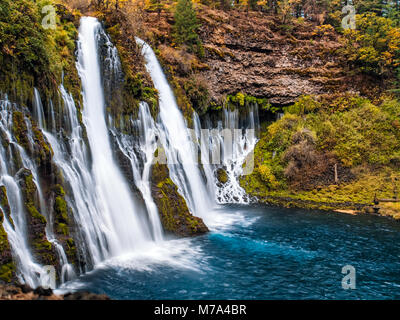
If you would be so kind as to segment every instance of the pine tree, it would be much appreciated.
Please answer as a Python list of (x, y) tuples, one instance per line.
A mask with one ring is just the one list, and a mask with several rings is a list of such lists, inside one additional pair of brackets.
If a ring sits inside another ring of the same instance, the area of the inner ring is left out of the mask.
[(175, 11), (175, 18), (174, 33), (173, 35), (176, 43), (180, 45), (185, 44), (192, 48), (193, 48), (193, 45), (199, 44), (199, 38), (196, 32), (198, 27), (196, 13), (191, 0), (178, 0), (178, 2)]

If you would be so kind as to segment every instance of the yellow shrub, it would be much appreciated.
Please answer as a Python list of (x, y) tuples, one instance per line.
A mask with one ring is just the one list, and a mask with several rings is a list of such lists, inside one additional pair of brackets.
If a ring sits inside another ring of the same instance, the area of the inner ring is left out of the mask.
[(270, 168), (266, 165), (260, 165), (257, 169), (259, 174), (261, 178), (267, 185), (270, 189), (274, 189), (278, 188), (279, 184), (273, 173), (272, 173)]

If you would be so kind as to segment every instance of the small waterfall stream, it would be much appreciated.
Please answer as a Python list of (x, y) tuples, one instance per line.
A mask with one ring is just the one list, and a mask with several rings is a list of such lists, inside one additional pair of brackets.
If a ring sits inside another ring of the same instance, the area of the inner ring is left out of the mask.
[[(134, 183), (141, 192), (145, 203), (152, 229), (153, 237), (155, 241), (161, 241), (163, 238), (163, 232), (157, 207), (153, 200), (150, 185), (150, 178), (151, 168), (154, 158), (154, 154), (157, 148), (156, 138), (158, 135), (158, 130), (151, 115), (147, 103), (141, 102), (139, 108), (139, 116), (137, 120), (132, 120), (132, 126), (138, 130), (139, 136), (139, 146), (135, 148), (136, 143), (134, 137), (126, 135), (113, 131), (119, 148), (130, 161), (132, 170)], [(141, 171), (139, 163), (143, 163), (143, 167)]]
[(59, 132), (52, 133), (44, 131), (45, 135), (52, 147), (54, 154), (53, 160), (62, 171), (65, 180), (68, 185), (71, 195), (67, 197), (67, 201), (74, 213), (74, 218), (80, 227), (80, 232), (84, 241), (80, 244), (86, 247), (85, 254), (86, 252), (85, 260), (90, 263), (95, 264), (101, 262), (107, 255), (107, 244), (104, 234), (108, 230), (101, 224), (97, 224), (101, 217), (98, 195), (95, 189), (95, 182), (90, 171), (90, 165), (88, 151), (82, 136), (82, 129), (79, 123), (75, 104), (73, 98), (65, 90), (61, 85), (60, 90), (63, 99), (65, 112), (64, 121), (64, 127), (70, 128), (70, 137), (65, 141), (62, 130)]
[[(256, 137), (259, 129), (258, 107), (254, 105), (249, 108), (248, 114), (241, 116), (238, 109), (231, 110), (227, 109), (223, 109), (223, 119), (218, 121), (215, 126), (208, 118), (205, 122), (203, 130), (200, 119), (196, 113), (194, 115), (194, 126), (197, 140), (200, 144), (201, 155), (201, 159), (207, 179), (207, 185), (210, 194), (215, 196), (215, 201), (220, 204), (235, 203), (248, 204), (251, 200), (239, 183), (239, 177), (243, 174), (251, 173), (252, 167), (250, 167), (253, 150), (258, 140)], [(224, 184), (217, 180), (217, 170), (224, 170), (228, 179)], [(247, 158), (249, 158), (249, 163), (245, 163)], [(242, 166), (246, 164), (245, 170)]]
[[(40, 207), (40, 211), (46, 218), (48, 222), (46, 226), (46, 236), (49, 241), (54, 245), (58, 255), (60, 262), (61, 268), (61, 283), (75, 278), (76, 274), (72, 265), (68, 261), (66, 254), (63, 247), (58, 241), (54, 234), (53, 225), (53, 218), (48, 212), (46, 204), (40, 184), (36, 166), (33, 161), (32, 162), (26, 155), (22, 158), (25, 159), (23, 162), (24, 167), (29, 169), (32, 173), (34, 178), (34, 181), (37, 187), (39, 199)], [(34, 115), (40, 128), (45, 136), (48, 135), (46, 131), (46, 120), (40, 95), (39, 91), (34, 87), (34, 99), (33, 103), (34, 109)], [(21, 147), (20, 153), (25, 155), (25, 152)], [(51, 107), (53, 102), (50, 102)]]

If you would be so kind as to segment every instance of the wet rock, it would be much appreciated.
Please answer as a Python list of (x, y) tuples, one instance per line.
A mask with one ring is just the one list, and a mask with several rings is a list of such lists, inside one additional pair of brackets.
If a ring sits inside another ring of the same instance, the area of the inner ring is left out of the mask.
[(58, 295), (54, 294), (52, 289), (47, 289), (40, 287), (33, 289), (26, 285), (16, 284), (18, 285), (0, 285), (0, 300), (111, 300), (108, 296), (104, 294), (96, 294), (88, 292), (81, 292), (69, 293), (62, 295)]
[(41, 287), (36, 288), (33, 292), (34, 292), (34, 294), (41, 296), (45, 296), (47, 297), (52, 295), (53, 294), (53, 290), (50, 288), (47, 289), (40, 286)]
[(169, 176), (169, 170), (166, 164), (153, 164), (152, 170), (151, 185), (153, 198), (157, 206), (163, 227), (166, 231), (179, 236), (193, 236), (202, 234), (208, 232), (208, 229), (201, 218), (196, 217), (191, 214), (183, 197), (179, 193), (177, 188)]
[(216, 172), (217, 180), (220, 182), (218, 183), (225, 184), (228, 180), (228, 176), (225, 170), (221, 168), (219, 168)]
[(64, 300), (110, 300), (110, 299), (107, 295), (103, 294), (96, 294), (84, 291), (82, 292), (68, 293), (63, 296)]

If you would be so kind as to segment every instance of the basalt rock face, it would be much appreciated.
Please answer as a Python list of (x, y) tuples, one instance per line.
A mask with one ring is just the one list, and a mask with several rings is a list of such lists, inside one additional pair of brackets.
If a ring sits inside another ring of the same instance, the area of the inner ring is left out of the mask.
[(158, 208), (160, 217), (164, 228), (166, 231), (179, 236), (194, 236), (208, 232), (208, 229), (201, 218), (196, 217), (191, 214), (183, 197), (179, 193), (177, 188), (169, 176), (169, 170), (167, 166), (168, 165), (155, 163), (152, 168), (151, 189), (153, 198)]
[(281, 106), (294, 103), (300, 95), (323, 94), (340, 90), (351, 91), (359, 90), (355, 81), (350, 81), (346, 76), (342, 57), (337, 53), (341, 45), (334, 30), (321, 34), (316, 31), (317, 26), (307, 21), (294, 22), (293, 28), (289, 31), (283, 30), (281, 21), (276, 17), (259, 12), (250, 12), (213, 10), (205, 6), (199, 5), (197, 11), (200, 24), (198, 32), (204, 47), (204, 58), (198, 58), (182, 49), (178, 58), (171, 46), (173, 42), (172, 35), (173, 16), (164, 12), (159, 21), (155, 14), (147, 16), (147, 26), (160, 50), (160, 56), (165, 70), (170, 76), (170, 80), (175, 79), (182, 89), (188, 91), (183, 87), (193, 79), (193, 73), (206, 81), (210, 101), (222, 106), (227, 96), (240, 92), (258, 98), (267, 98), (271, 104)]
[(218, 11), (219, 20), (215, 20), (216, 12), (206, 10), (201, 16), (203, 23), (200, 34), (206, 50), (206, 62), (211, 68), (201, 73), (208, 79), (212, 97), (217, 100), (229, 93), (243, 92), (251, 96), (268, 98), (271, 103), (277, 105), (286, 105), (294, 102), (302, 94), (323, 94), (340, 86), (342, 76), (337, 57), (333, 52), (340, 46), (337, 41), (327, 38), (316, 38), (313, 34), (311, 25), (298, 25), (290, 32), (290, 36), (282, 34), (277, 28), (278, 22), (273, 18), (253, 12), (247, 17), (242, 13), (233, 11), (228, 14)]

